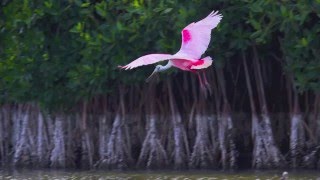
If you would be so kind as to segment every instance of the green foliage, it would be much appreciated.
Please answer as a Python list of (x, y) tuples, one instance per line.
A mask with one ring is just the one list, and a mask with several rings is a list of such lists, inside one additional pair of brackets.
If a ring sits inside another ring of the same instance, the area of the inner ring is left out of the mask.
[[(178, 49), (180, 32), (175, 29), (182, 29), (184, 22), (182, 18), (187, 16), (186, 10), (179, 10), (178, 4), (174, 1), (161, 1), (157, 4), (146, 1), (103, 1), (99, 2), (81, 0), (58, 2), (51, 0), (42, 1), (30, 0), (19, 1), (14, 0), (1, 5), (2, 18), (1, 25), (1, 65), (0, 69), (1, 96), (2, 102), (14, 101), (21, 102), (36, 101), (46, 108), (52, 109), (69, 108), (79, 101), (88, 99), (98, 94), (105, 94), (112, 91), (120, 83), (133, 83), (144, 79), (146, 70), (135, 72), (135, 77), (129, 74), (133, 72), (121, 72), (116, 66), (125, 64), (143, 54), (155, 52), (173, 52)], [(177, 10), (185, 16), (177, 16)]]
[[(272, 48), (272, 46), (278, 46), (271, 40), (276, 39), (279, 44), (282, 53), (281, 58), (284, 62), (284, 69), (289, 73), (293, 74), (296, 86), (302, 91), (307, 90), (320, 91), (320, 58), (319, 54), (320, 44), (319, 38), (320, 28), (319, 20), (320, 16), (320, 3), (316, 1), (299, 1), (295, 2), (289, 1), (281, 1), (277, 2), (273, 1), (258, 1), (252, 3), (251, 8), (250, 19), (248, 20), (254, 29), (254, 31), (251, 35), (252, 39), (258, 44), (264, 44)], [(271, 52), (269, 53), (274, 55), (278, 52)]]
[(242, 52), (248, 52), (253, 45), (258, 45), (264, 57), (269, 57), (274, 53), (279, 56), (278, 52), (272, 52), (272, 48), (278, 43), (281, 50), (280, 58), (284, 60), (284, 69), (294, 74), (297, 86), (304, 90), (314, 90), (319, 91), (319, 48), (319, 2), (264, 1), (245, 0), (239, 1), (222, 1), (194, 0), (190, 1), (160, 0), (156, 2), (149, 0), (133, 0), (103, 1), (74, 0), (62, 1), (46, 0), (42, 1), (34, 0), (14, 0), (1, 2), (0, 11), (0, 102), (25, 102), (34, 101), (39, 103), (45, 108), (53, 110), (70, 108), (76, 103), (82, 100), (87, 100), (99, 94), (112, 93), (119, 84), (132, 84), (143, 81), (153, 67), (148, 67), (133, 71), (121, 71), (117, 69), (117, 65), (123, 65), (142, 55), (155, 52), (174, 53), (179, 49), (181, 40), (180, 30), (189, 23), (201, 19), (214, 9), (220, 9), (224, 17), (212, 36), (212, 42), (207, 52), (217, 60), (217, 66), (223, 66), (230, 59), (237, 56)]

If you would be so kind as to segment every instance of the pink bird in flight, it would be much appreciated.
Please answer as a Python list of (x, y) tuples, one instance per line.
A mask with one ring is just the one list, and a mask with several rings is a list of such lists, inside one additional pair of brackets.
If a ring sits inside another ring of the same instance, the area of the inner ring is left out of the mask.
[(168, 62), (165, 66), (159, 65), (156, 66), (153, 72), (147, 79), (147, 81), (155, 74), (166, 70), (172, 67), (172, 66), (180, 69), (186, 71), (190, 71), (196, 73), (198, 76), (201, 88), (205, 90), (205, 86), (209, 89), (209, 85), (204, 74), (202, 79), (198, 71), (202, 69), (206, 68), (212, 65), (212, 58), (209, 56), (202, 58), (201, 57), (207, 49), (210, 42), (211, 36), (211, 30), (215, 28), (219, 23), (222, 18), (222, 14), (218, 14), (218, 11), (213, 11), (205, 18), (197, 22), (193, 22), (184, 28), (181, 33), (182, 35), (182, 44), (180, 49), (177, 53), (173, 55), (169, 54), (149, 54), (141, 57), (124, 66), (118, 66), (121, 68), (126, 70), (135, 68), (140, 66), (152, 64), (161, 61), (168, 60)]

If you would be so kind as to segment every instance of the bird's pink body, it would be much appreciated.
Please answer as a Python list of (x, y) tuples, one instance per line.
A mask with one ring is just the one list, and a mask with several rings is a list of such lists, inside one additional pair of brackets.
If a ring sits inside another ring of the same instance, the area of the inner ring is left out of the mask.
[(200, 59), (200, 60), (193, 61), (182, 59), (172, 59), (174, 60), (170, 60), (173, 66), (174, 66), (182, 70), (186, 71), (190, 71), (195, 72), (195, 70), (191, 68), (194, 66), (199, 66), (203, 64), (204, 64), (204, 60)]
[[(180, 49), (177, 53), (173, 55), (167, 54), (151, 54), (143, 56), (139, 58), (124, 66), (118, 66), (121, 68), (126, 69), (130, 69), (145, 65), (156, 63), (160, 61), (169, 60), (168, 64), (165, 66), (160, 66), (153, 72), (157, 72), (165, 70), (173, 66), (182, 70), (186, 71), (197, 72), (197, 70), (206, 68), (212, 65), (212, 61), (211, 57), (200, 58), (207, 49), (211, 39), (211, 32), (219, 23), (223, 16), (217, 12), (213, 11), (205, 18), (195, 23), (192, 23), (187, 26), (181, 31), (182, 37), (182, 44)], [(200, 74), (198, 74), (199, 79), (202, 86), (203, 86)]]

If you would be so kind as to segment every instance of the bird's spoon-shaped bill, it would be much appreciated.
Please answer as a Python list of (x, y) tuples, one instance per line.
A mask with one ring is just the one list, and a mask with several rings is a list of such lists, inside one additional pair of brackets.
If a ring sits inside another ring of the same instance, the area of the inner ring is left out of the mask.
[(150, 76), (146, 79), (146, 82), (149, 82), (152, 78), (157, 72), (155, 69)]

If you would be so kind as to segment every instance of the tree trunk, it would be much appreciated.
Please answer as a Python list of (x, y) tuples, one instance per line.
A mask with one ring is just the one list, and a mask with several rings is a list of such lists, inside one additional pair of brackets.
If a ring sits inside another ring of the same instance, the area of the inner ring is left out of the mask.
[(46, 128), (44, 120), (43, 115), (39, 110), (38, 113), (38, 120), (37, 139), (37, 161), (40, 167), (45, 167), (49, 164), (49, 160), (48, 155), (49, 149), (48, 145), (49, 145), (48, 139), (48, 135), (46, 131), (47, 128)]
[[(100, 117), (99, 120), (99, 144), (98, 142), (99, 148), (99, 159), (102, 160), (106, 157), (107, 149), (107, 141), (109, 137), (108, 135), (109, 133), (109, 128), (107, 122), (107, 117), (105, 114)], [(95, 165), (96, 166), (99, 164)]]
[(123, 169), (125, 168), (129, 166), (126, 162), (126, 157), (125, 148), (126, 150), (125, 144), (123, 138), (122, 121), (121, 115), (118, 112), (114, 120), (112, 128), (111, 133), (108, 140), (107, 147), (106, 162), (107, 167), (112, 168)]
[(189, 157), (189, 148), (188, 143), (186, 140), (186, 132), (182, 122), (181, 116), (177, 109), (175, 104), (172, 90), (170, 81), (167, 81), (167, 83), (169, 94), (169, 102), (171, 111), (171, 115), (173, 124), (174, 144), (174, 167), (175, 169), (179, 169), (186, 168), (187, 166), (187, 157)]
[(52, 150), (50, 159), (51, 163), (51, 167), (57, 167), (62, 168), (66, 167), (66, 158), (64, 132), (64, 128), (65, 128), (64, 124), (64, 120), (62, 115), (61, 114), (57, 114), (55, 121), (53, 136), (53, 150)]
[(112, 127), (111, 133), (108, 140), (107, 145), (107, 149), (106, 156), (101, 159), (98, 166), (101, 167), (105, 166), (109, 168), (123, 169), (127, 169), (131, 165), (133, 164), (133, 161), (131, 153), (131, 145), (127, 135), (128, 134), (127, 129), (128, 131), (127, 125), (124, 118), (125, 114), (124, 106), (123, 97), (124, 96), (123, 89), (120, 89), (120, 106), (118, 111), (116, 114)]
[(155, 114), (154, 105), (155, 101), (154, 100), (155, 91), (154, 84), (150, 84), (147, 97), (149, 98), (148, 101), (148, 106), (146, 107), (148, 115), (146, 115), (147, 123), (147, 134), (142, 145), (142, 148), (138, 159), (137, 166), (138, 167), (145, 167), (149, 169), (153, 169), (166, 167), (168, 164), (168, 159), (167, 154), (158, 136), (158, 132), (156, 127), (157, 117)]
[[(313, 131), (315, 135), (315, 142), (316, 144), (320, 144), (320, 92), (316, 92), (314, 104), (313, 115), (314, 115), (313, 122), (315, 122), (314, 131)], [(320, 162), (320, 157), (319, 160)], [(319, 167), (320, 169), (320, 166)]]
[[(263, 84), (263, 79), (258, 56), (256, 48), (254, 46), (253, 50), (254, 54), (254, 73), (256, 82), (257, 90), (258, 97), (261, 111), (261, 119), (259, 122), (259, 117), (252, 113), (253, 126), (252, 124), (253, 132), (254, 145), (253, 158), (253, 167), (258, 169), (262, 168), (281, 167), (285, 164), (284, 159), (275, 143), (271, 126), (270, 117), (267, 106)], [(254, 105), (253, 95), (248, 71), (246, 63), (246, 59), (243, 54), (243, 59), (246, 70), (245, 69), (246, 75), (248, 91), (250, 88), (252, 98), (251, 103), (251, 110)]]
[(143, 143), (140, 155), (137, 164), (138, 167), (145, 167), (149, 169), (156, 169), (166, 167), (168, 164), (168, 159), (167, 154), (163, 147), (159, 138), (158, 137), (156, 127), (156, 120), (157, 120), (155, 115), (151, 114), (152, 115), (147, 115), (147, 119), (148, 123), (147, 124), (147, 134)]
[(4, 165), (8, 163), (10, 158), (10, 148), (11, 144), (10, 142), (10, 138), (12, 134), (10, 133), (12, 127), (10, 126), (12, 119), (10, 119), (10, 114), (11, 110), (10, 106), (7, 106), (5, 105), (1, 107), (0, 112), (0, 165)]
[(20, 107), (17, 113), (16, 119), (14, 120), (16, 129), (15, 133), (17, 133), (16, 138), (15, 137), (16, 142), (14, 148), (13, 163), (15, 166), (24, 165), (29, 165), (33, 162), (31, 162), (32, 158), (32, 148), (29, 139), (29, 135), (28, 131), (29, 127), (29, 106), (26, 107), (27, 110), (23, 110), (21, 106)]
[(216, 69), (217, 73), (217, 78), (221, 93), (222, 93), (223, 101), (222, 109), (218, 114), (218, 121), (219, 131), (218, 133), (221, 155), (222, 168), (225, 169), (232, 168), (232, 169), (236, 168), (237, 164), (237, 153), (234, 141), (233, 134), (233, 122), (232, 122), (230, 106), (227, 98), (224, 75), (221, 69)]
[[(70, 115), (64, 115), (63, 118), (63, 131), (65, 146), (64, 144), (65, 159), (65, 163), (66, 161), (65, 167), (69, 167), (74, 168), (74, 167), (79, 168), (81, 165), (80, 160), (81, 162), (81, 156), (79, 156), (79, 151), (77, 147), (81, 146), (81, 137), (78, 132), (77, 130), (77, 126), (78, 122), (82, 122), (80, 116), (76, 116), (72, 114), (68, 114)], [(54, 140), (53, 139), (55, 131), (54, 125), (56, 121), (52, 116), (47, 116), (46, 121), (45, 121), (48, 128), (47, 135), (49, 133), (50, 137), (51, 147), (55, 145), (52, 145)]]
[(313, 168), (320, 169), (320, 93), (316, 93), (314, 100), (314, 106), (311, 115), (310, 123), (309, 127), (306, 127), (307, 131), (309, 135), (309, 142), (305, 142), (307, 143), (309, 152), (303, 157), (302, 164), (302, 166), (308, 168)]
[(213, 164), (217, 164), (214, 161), (213, 149), (211, 143), (210, 145), (209, 137), (208, 120), (205, 115), (200, 115), (202, 114), (198, 112), (195, 116), (197, 130), (197, 134), (195, 140), (195, 144), (194, 144), (192, 153), (190, 159), (189, 166), (192, 168), (214, 168)]
[[(294, 86), (293, 93), (289, 93), (293, 95), (293, 104), (288, 104), (293, 107), (289, 109), (293, 110), (290, 112), (291, 117), (290, 140), (290, 148), (291, 162), (291, 166), (294, 168), (298, 168), (301, 164), (301, 160), (305, 141), (305, 137), (304, 132), (302, 114), (300, 113), (300, 109), (298, 99), (298, 95)], [(291, 77), (289, 82), (287, 82), (291, 84), (293, 83), (293, 79)], [(290, 91), (291, 90), (290, 85), (288, 91)], [(291, 99), (291, 97), (288, 98)]]
[(4, 163), (5, 152), (4, 149), (5, 149), (4, 146), (5, 139), (4, 137), (4, 133), (2, 132), (5, 132), (3, 127), (4, 125), (3, 126), (4, 118), (4, 113), (1, 111), (3, 111), (1, 108), (0, 115), (0, 164), (3, 165)]
[(82, 149), (81, 156), (81, 163), (82, 167), (92, 167), (93, 165), (93, 156), (94, 150), (91, 138), (90, 137), (90, 132), (89, 134), (90, 129), (88, 128), (87, 127), (87, 103), (85, 102), (83, 102), (82, 112), (82, 116), (81, 121), (82, 119), (81, 128), (81, 142), (82, 146), (81, 151)]

